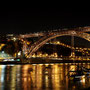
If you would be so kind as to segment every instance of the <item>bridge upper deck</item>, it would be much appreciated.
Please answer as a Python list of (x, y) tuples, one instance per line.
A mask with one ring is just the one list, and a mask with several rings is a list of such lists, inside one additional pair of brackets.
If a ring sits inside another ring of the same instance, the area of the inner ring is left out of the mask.
[(66, 34), (64, 33), (75, 34), (75, 32), (80, 32), (81, 33), (86, 32), (90, 32), (90, 27), (78, 27), (80, 28), (67, 29), (59, 29), (45, 32), (40, 32), (27, 34), (20, 34), (19, 37), (21, 38), (25, 38), (38, 37), (44, 36), (50, 34), (62, 33)]

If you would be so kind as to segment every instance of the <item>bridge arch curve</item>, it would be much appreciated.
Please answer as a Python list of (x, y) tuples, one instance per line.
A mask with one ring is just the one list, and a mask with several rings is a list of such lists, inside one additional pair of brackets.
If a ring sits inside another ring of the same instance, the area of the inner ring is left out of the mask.
[(90, 41), (90, 34), (86, 33), (83, 33), (74, 31), (72, 32), (66, 32), (62, 33), (64, 32), (57, 33), (53, 33), (43, 37), (42, 39), (34, 43), (36, 44), (32, 45), (28, 53), (28, 57), (30, 58), (32, 54), (38, 50), (40, 48), (47, 42), (52, 39), (56, 38), (57, 37), (69, 35), (67, 36), (73, 36), (71, 35), (78, 37), (86, 39), (88, 41)]

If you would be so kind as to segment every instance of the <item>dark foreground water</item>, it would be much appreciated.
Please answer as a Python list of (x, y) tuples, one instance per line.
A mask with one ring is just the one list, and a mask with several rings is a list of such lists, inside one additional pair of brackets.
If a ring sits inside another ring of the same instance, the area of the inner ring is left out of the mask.
[[(25, 65), (0, 65), (0, 90), (82, 90), (86, 88), (90, 87), (90, 78), (84, 78), (83, 80), (75, 82), (68, 80), (67, 74), (69, 69), (69, 66), (72, 64), (48, 64), (50, 65), (46, 64), (29, 64)], [(84, 64), (82, 65), (86, 67), (89, 68), (90, 68), (90, 64)], [(80, 65), (81, 67), (81, 64), (79, 64)]]

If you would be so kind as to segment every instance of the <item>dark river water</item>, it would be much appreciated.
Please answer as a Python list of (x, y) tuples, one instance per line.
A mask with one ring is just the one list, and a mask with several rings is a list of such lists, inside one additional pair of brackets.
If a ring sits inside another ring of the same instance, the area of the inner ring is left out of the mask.
[[(69, 68), (71, 64), (67, 64), (67, 63), (65, 64), (34, 64), (18, 65), (0, 65), (0, 90), (82, 90), (86, 88), (90, 87), (90, 78), (85, 77), (83, 80), (74, 82), (75, 81), (70, 81), (67, 75), (69, 70)], [(79, 64), (81, 67), (81, 65), (85, 67), (90, 68), (90, 64)]]

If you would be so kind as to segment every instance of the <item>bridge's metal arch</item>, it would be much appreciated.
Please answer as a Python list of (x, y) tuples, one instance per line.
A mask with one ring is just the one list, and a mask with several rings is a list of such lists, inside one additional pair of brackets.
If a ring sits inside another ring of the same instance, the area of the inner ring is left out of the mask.
[(90, 41), (90, 35), (89, 34), (76, 31), (66, 31), (68, 32), (63, 31), (65, 32), (54, 33), (48, 34), (50, 35), (45, 36), (41, 39), (39, 41), (35, 42), (36, 43), (32, 45), (28, 53), (28, 55), (29, 59), (34, 52), (35, 52), (47, 42), (52, 39), (56, 38), (57, 37), (68, 35), (70, 35), (71, 37), (71, 35), (83, 38), (89, 41)]

